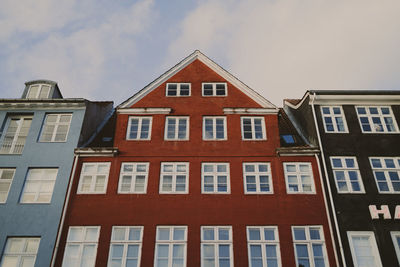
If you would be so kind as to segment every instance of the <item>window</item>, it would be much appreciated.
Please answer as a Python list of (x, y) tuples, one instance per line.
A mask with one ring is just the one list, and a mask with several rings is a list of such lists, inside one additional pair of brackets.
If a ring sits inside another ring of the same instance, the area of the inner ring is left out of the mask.
[(230, 184), (229, 167), (229, 163), (202, 163), (202, 193), (230, 193)]
[(336, 186), (338, 193), (365, 193), (364, 189), (360, 174), (358, 165), (356, 157), (331, 157), (331, 164), (335, 180)]
[(1, 168), (0, 169), (0, 203), (5, 203), (7, 199), (10, 188), (14, 177), (15, 169)]
[(241, 117), (242, 133), (242, 139), (245, 140), (264, 140), (266, 139), (264, 118), (262, 117)]
[(227, 96), (227, 84), (225, 83), (202, 83), (202, 96)]
[(108, 266), (113, 267), (113, 266), (130, 267), (136, 267), (140, 266), (141, 248), (142, 244), (143, 228), (142, 226), (113, 226), (110, 247)]
[(215, 267), (232, 267), (233, 265), (232, 235), (232, 226), (202, 226), (201, 229), (201, 266), (204, 267), (212, 266)]
[(400, 193), (400, 158), (391, 157), (381, 158), (376, 158), (374, 157), (370, 159), (371, 166), (374, 174), (378, 189), (380, 193)]
[(40, 142), (66, 142), (68, 134), (72, 116), (72, 114), (47, 114), (45, 119), (40, 138)]
[(129, 117), (128, 129), (127, 134), (127, 140), (150, 140), (151, 136), (152, 117)]
[(400, 232), (396, 231), (398, 232), (391, 232), (391, 235), (392, 239), (395, 249), (398, 261), (399, 261), (399, 265), (400, 263)]
[(100, 228), (99, 226), (74, 226), (69, 228), (62, 266), (63, 267), (75, 267), (77, 266), (94, 267), (95, 265)]
[(315, 193), (314, 183), (313, 178), (311, 163), (303, 162), (292, 162), (288, 163), (283, 163), (286, 183), (287, 189), (287, 193), (291, 194), (292, 193)]
[(376, 243), (375, 237), (373, 232), (368, 231), (364, 232), (348, 231), (347, 233), (352, 256), (353, 260), (354, 267), (382, 267), (382, 264), (380, 258), (378, 249)]
[(325, 132), (330, 133), (346, 133), (348, 132), (345, 118), (344, 113), (341, 106), (321, 106), (322, 119), (323, 121)]
[(161, 165), (160, 188), (160, 193), (186, 194), (188, 193), (188, 185), (189, 167), (189, 163), (185, 162), (180, 162), (176, 163), (172, 162), (162, 162)]
[(78, 194), (99, 194), (106, 193), (110, 164), (109, 162), (103, 162), (99, 163), (83, 163), (78, 188)]
[(225, 140), (227, 139), (226, 132), (226, 117), (203, 117), (203, 140)]
[(361, 127), (363, 133), (390, 133), (399, 132), (395, 119), (390, 106), (382, 107), (376, 107), (372, 106), (366, 107), (357, 106), (356, 109)]
[(285, 144), (295, 144), (296, 142), (294, 135), (289, 134), (285, 134), (280, 136), (282, 140)]
[(40, 241), (40, 238), (26, 237), (8, 237), (6, 243), (4, 252), (0, 266), (3, 267), (13, 266), (34, 267)]
[(147, 187), (148, 173), (149, 167), (149, 163), (141, 162), (134, 162), (130, 163), (122, 163), (119, 181), (119, 186), (118, 193), (135, 193), (139, 194), (142, 193), (146, 193)]
[(252, 267), (276, 267), (281, 266), (280, 254), (279, 243), (278, 230), (276, 226), (264, 226), (258, 227), (252, 226), (247, 228), (247, 240), (248, 244), (249, 266)]
[(26, 98), (31, 99), (44, 99), (49, 98), (50, 88), (52, 86), (45, 84), (34, 84), (36, 85), (31, 85), (28, 90), (28, 92), (26, 96)]
[(190, 90), (191, 84), (189, 83), (167, 83), (166, 88), (166, 95), (169, 96), (190, 96)]
[(292, 232), (295, 252), (296, 262), (296, 266), (323, 267), (328, 265), (328, 263), (322, 226), (292, 226)]
[(166, 117), (165, 134), (165, 140), (188, 140), (189, 138), (189, 126), (188, 128), (189, 122), (189, 118), (187, 117)]
[(154, 267), (182, 267), (186, 266), (186, 255), (187, 233), (187, 226), (157, 226), (155, 256)]
[(45, 169), (37, 168), (33, 168), (28, 170), (28, 172), (20, 202), (23, 203), (50, 203), (52, 197), (54, 186), (58, 172), (58, 168)]
[(243, 163), (243, 171), (245, 190), (245, 194), (262, 194), (273, 193), (272, 182), (271, 176), (270, 163)]
[(5, 126), (7, 129), (4, 134), (0, 150), (0, 154), (21, 154), (23, 150), (28, 133), (31, 125), (32, 117), (18, 116), (10, 116)]

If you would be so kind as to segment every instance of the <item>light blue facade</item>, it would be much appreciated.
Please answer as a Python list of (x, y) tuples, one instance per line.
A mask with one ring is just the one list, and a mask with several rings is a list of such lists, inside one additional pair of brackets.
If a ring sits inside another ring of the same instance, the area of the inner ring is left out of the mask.
[[(74, 158), (74, 149), (86, 142), (112, 109), (112, 102), (92, 102), (82, 99), (62, 99), (57, 86), (54, 82), (49, 82), (53, 90), (58, 91), (56, 95), (57, 99), (30, 99), (0, 100), (0, 123), (2, 131), (0, 142), (4, 140), (6, 130), (7, 120), (14, 115), (30, 115), (32, 119), (30, 127), (23, 150), (21, 154), (0, 154), (0, 168), (14, 168), (15, 172), (6, 202), (0, 204), (0, 252), (3, 257), (6, 242), (8, 237), (40, 237), (40, 242), (35, 263), (37, 267), (50, 266), (51, 260), (70, 176)], [(29, 168), (58, 168), (58, 171), (50, 204), (33, 204), (21, 203), (21, 197)], [(47, 114), (59, 114), (62, 113), (72, 114), (71, 121), (66, 142), (40, 142), (39, 139), (44, 123)], [(24, 92), (23, 97), (31, 83), (27, 83), (27, 87)]]

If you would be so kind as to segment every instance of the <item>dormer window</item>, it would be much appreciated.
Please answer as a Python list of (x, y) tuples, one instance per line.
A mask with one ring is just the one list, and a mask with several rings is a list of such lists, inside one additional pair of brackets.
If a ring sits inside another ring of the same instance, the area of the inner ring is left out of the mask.
[(45, 99), (49, 98), (50, 88), (51, 86), (47, 84), (35, 84), (30, 86), (28, 92), (26, 96), (27, 99)]
[(203, 83), (202, 86), (202, 96), (227, 96), (227, 84), (225, 83)]
[(190, 96), (190, 83), (167, 83), (166, 90), (166, 96), (174, 96), (172, 97), (179, 96)]

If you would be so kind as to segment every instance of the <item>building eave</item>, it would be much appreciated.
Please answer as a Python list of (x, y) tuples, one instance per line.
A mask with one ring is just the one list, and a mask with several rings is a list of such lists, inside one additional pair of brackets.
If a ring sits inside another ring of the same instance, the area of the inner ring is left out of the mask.
[(279, 147), (281, 148), (277, 148), (276, 151), (279, 156), (313, 156), (320, 153), (320, 151), (318, 148), (314, 147)]
[(98, 147), (94, 148), (77, 148), (74, 150), (74, 154), (81, 157), (112, 157), (116, 156), (119, 152), (118, 148), (112, 147)]

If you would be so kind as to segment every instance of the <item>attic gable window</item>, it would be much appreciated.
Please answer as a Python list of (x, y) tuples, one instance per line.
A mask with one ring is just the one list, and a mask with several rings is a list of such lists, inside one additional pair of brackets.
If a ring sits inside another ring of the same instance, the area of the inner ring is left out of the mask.
[(45, 99), (49, 98), (50, 89), (50, 85), (46, 84), (35, 84), (30, 86), (26, 96), (27, 99)]
[(202, 96), (227, 96), (227, 84), (225, 83), (202, 83)]
[(190, 96), (190, 90), (191, 84), (189, 83), (167, 83), (166, 88), (166, 96), (170, 96), (174, 97), (179, 96)]

